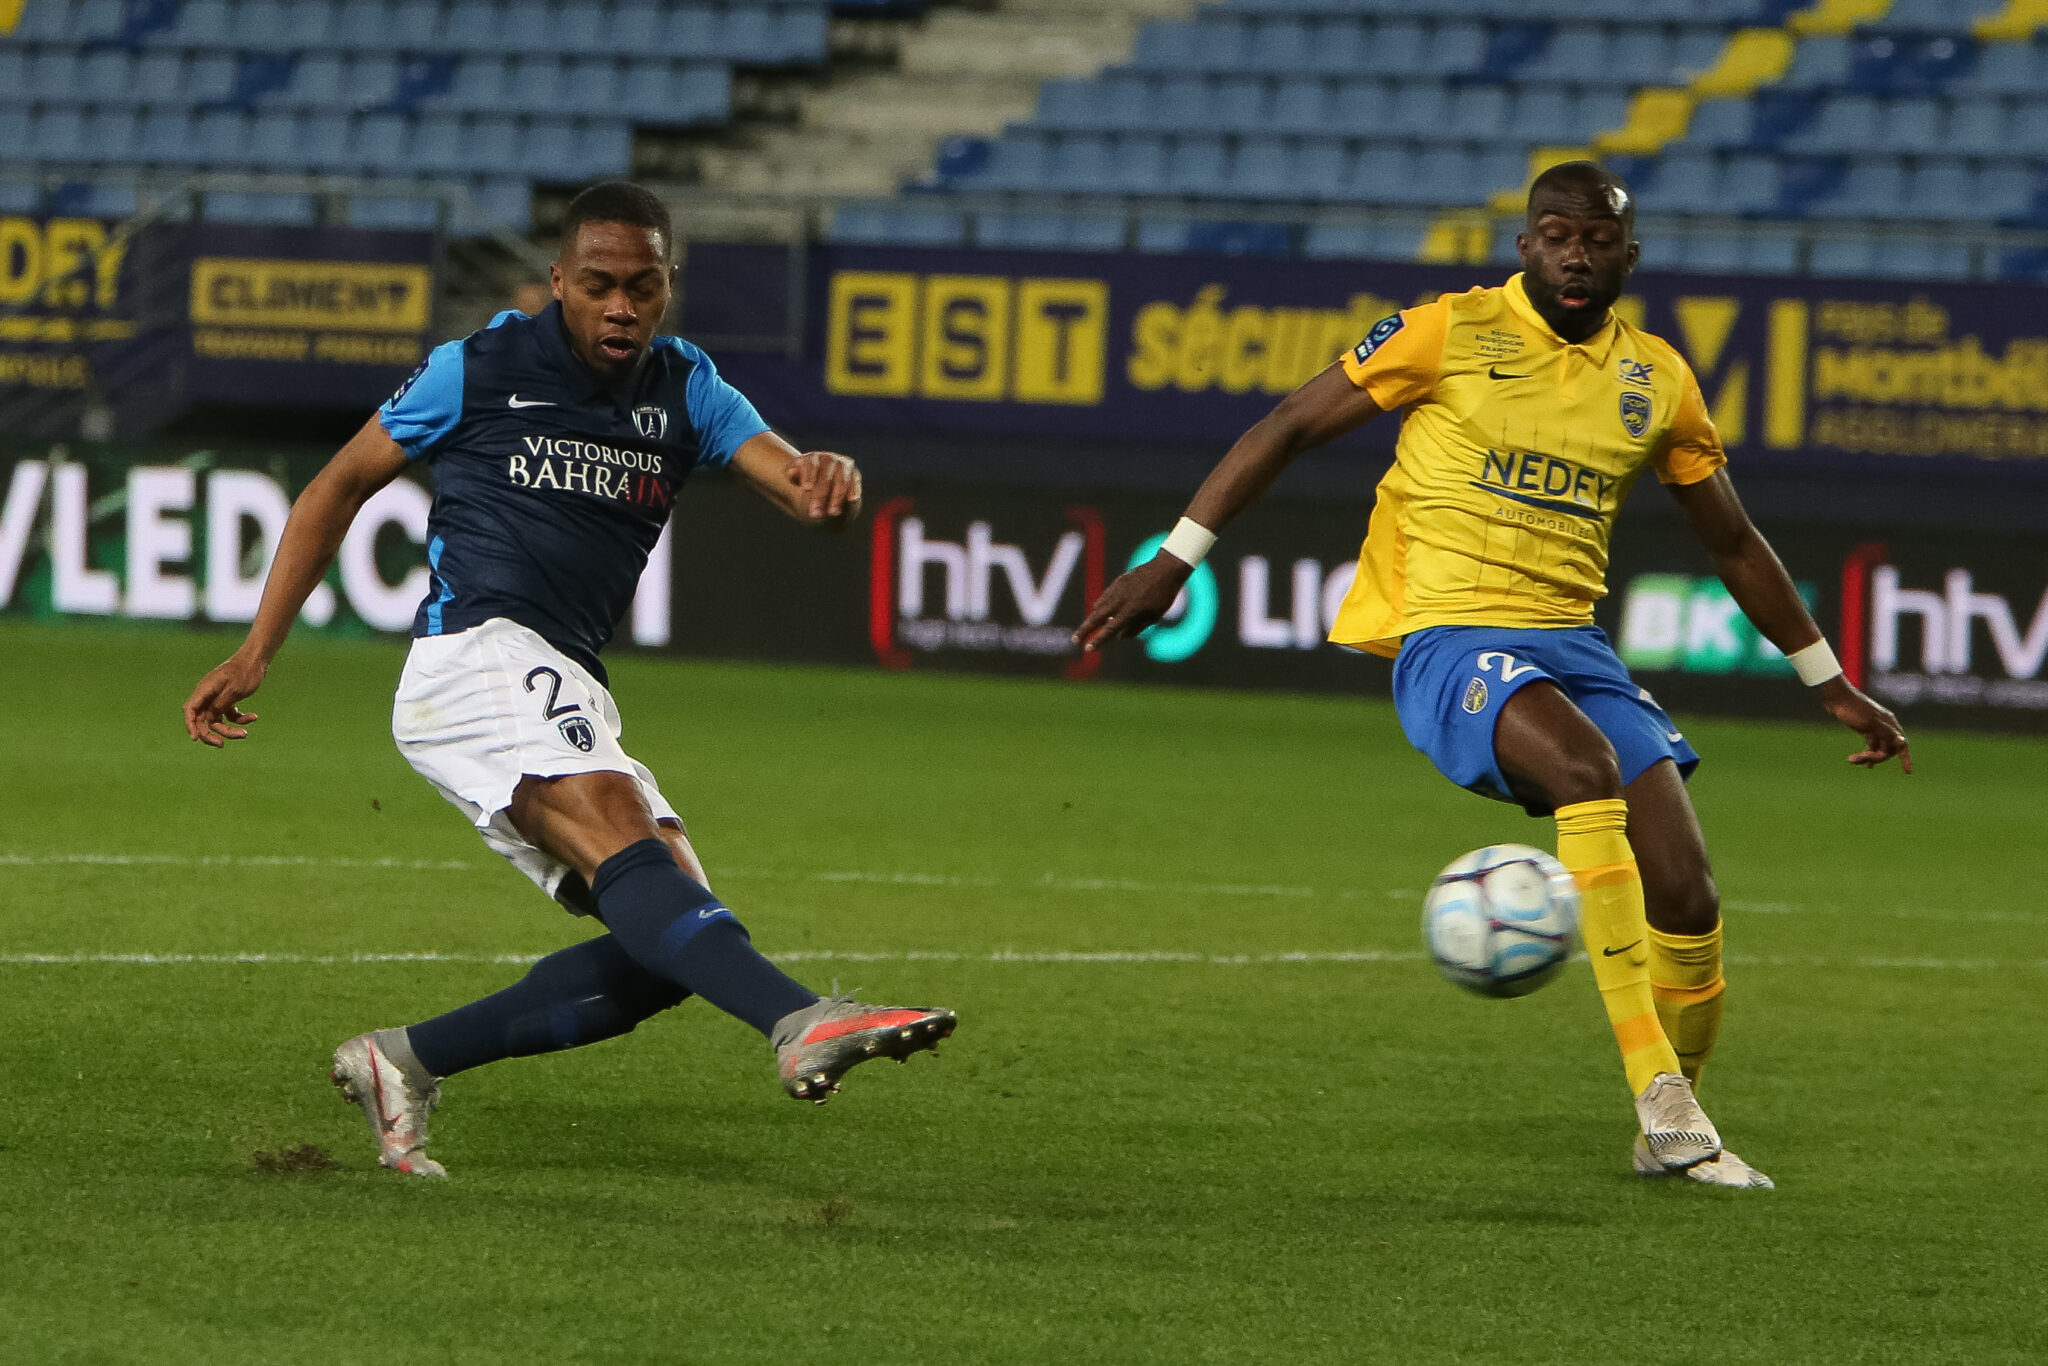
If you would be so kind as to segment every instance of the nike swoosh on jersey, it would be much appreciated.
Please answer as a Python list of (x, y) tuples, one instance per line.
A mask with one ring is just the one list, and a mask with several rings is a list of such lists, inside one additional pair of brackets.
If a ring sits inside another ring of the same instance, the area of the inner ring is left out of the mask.
[(1497, 380), (1516, 379), (1530, 377), (1526, 374), (1501, 372), (1495, 367), (1489, 366), (1488, 372), (1489, 378)]
[(522, 400), (514, 393), (508, 399), (508, 407), (518, 409), (542, 406), (560, 406), (554, 401)]
[(1673, 742), (1683, 741), (1684, 737), (1682, 732), (1672, 731), (1666, 733), (1667, 740)]

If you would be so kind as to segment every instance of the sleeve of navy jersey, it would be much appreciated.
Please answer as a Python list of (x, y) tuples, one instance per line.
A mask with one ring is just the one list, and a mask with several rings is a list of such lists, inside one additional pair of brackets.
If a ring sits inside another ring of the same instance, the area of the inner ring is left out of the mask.
[(700, 452), (698, 464), (721, 468), (728, 466), (738, 448), (752, 438), (770, 429), (747, 398), (719, 376), (710, 358), (695, 346), (677, 337), (674, 344), (694, 363), (686, 388), (686, 403), (690, 420), (698, 435)]
[(420, 459), (455, 427), (462, 413), (464, 378), (464, 341), (456, 340), (439, 345), (396, 393), (377, 410), (379, 422), (410, 459)]

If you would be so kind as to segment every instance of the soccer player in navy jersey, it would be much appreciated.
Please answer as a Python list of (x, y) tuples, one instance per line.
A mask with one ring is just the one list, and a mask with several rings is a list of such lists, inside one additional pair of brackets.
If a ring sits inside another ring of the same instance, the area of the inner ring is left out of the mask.
[(690, 342), (656, 333), (674, 288), (672, 223), (659, 199), (630, 183), (593, 185), (572, 201), (551, 280), (554, 302), (532, 318), (509, 310), (466, 339), (441, 345), (308, 486), (294, 505), (245, 643), (199, 683), (184, 707), (188, 734), (215, 749), (246, 737), (254, 715), (243, 711), (364, 502), (414, 461), (427, 461), (435, 485), (426, 546), (431, 575), (394, 705), (393, 734), (408, 762), (472, 822), (486, 843), (573, 913), (595, 916), (607, 932), (545, 957), (505, 990), (420, 1023), (361, 1034), (336, 1048), (331, 1079), (366, 1115), (385, 1166), (418, 1176), (446, 1175), (423, 1151), (441, 1080), (489, 1062), (580, 1046), (622, 1034), (694, 994), (747, 1022), (773, 1042), (785, 1091), (821, 1104), (855, 1063), (933, 1048), (956, 1024), (949, 1009), (881, 1008), (812, 992), (774, 967), (710, 888), (703, 866), (651, 773), (626, 754), (600, 654), (624, 614), (685, 477), (697, 466), (726, 469), (800, 523), (836, 530), (859, 515), (862, 483), (852, 460), (832, 452), (799, 452), (774, 433)]

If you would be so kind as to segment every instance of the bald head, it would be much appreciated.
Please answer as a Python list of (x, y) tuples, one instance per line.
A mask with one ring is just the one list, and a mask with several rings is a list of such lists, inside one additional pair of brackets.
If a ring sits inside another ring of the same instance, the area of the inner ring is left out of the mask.
[(1628, 235), (1634, 235), (1635, 199), (1626, 183), (1617, 175), (1595, 162), (1582, 160), (1560, 163), (1545, 170), (1532, 182), (1527, 203), (1527, 222), (1532, 228), (1544, 212), (1562, 212), (1571, 217), (1607, 216), (1619, 219)]

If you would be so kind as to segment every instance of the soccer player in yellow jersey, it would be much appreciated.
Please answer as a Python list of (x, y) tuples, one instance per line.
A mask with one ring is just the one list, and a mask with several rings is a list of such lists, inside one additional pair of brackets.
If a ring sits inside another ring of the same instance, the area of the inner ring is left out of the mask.
[(1847, 681), (1779, 561), (1739, 504), (1696, 379), (1673, 347), (1611, 312), (1639, 256), (1632, 194), (1621, 180), (1592, 162), (1573, 162), (1547, 170), (1532, 186), (1519, 248), (1523, 269), (1503, 286), (1450, 295), (1381, 320), (1351, 352), (1290, 395), (1237, 442), (1200, 488), (1163, 550), (1104, 591), (1074, 636), (1088, 650), (1158, 622), (1226, 522), (1256, 498), (1295, 456), (1393, 408), (1404, 413), (1393, 467), (1380, 483), (1356, 578), (1330, 634), (1333, 642), (1395, 658), (1395, 706), (1408, 739), (1456, 784), (1556, 819), (1558, 856), (1581, 886), (1583, 940), (1621, 1052), (1640, 1127), (1632, 1163), (1645, 1176), (1680, 1174), (1713, 1185), (1768, 1189), (1771, 1180), (1725, 1148), (1692, 1089), (1718, 1033), (1723, 991), (1719, 905), (1702, 834), (1683, 784), (1699, 758), (1663, 711), (1632, 681), (1591, 614), (1604, 592), (1610, 530), (1619, 505), (1646, 466), (1671, 489), (1737, 604), (1817, 692), (1823, 708), (1865, 742), (1850, 763), (1875, 766), (1896, 755), (1910, 773), (1910, 750), (1895, 717)]

